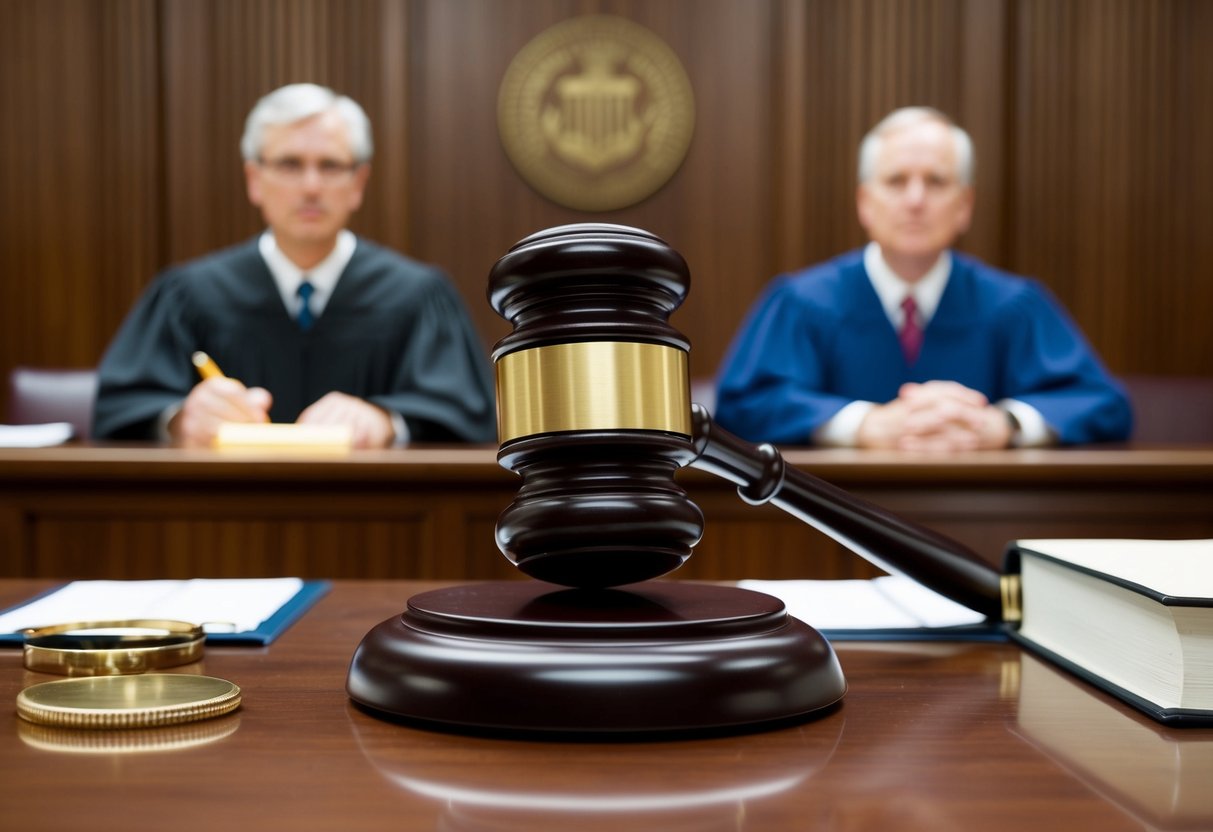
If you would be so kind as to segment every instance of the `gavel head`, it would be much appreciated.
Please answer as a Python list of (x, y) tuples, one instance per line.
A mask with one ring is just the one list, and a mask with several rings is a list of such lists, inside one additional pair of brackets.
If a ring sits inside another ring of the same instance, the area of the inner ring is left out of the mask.
[(501, 464), (524, 479), (514, 502), (499, 516), (496, 542), (507, 557), (529, 576), (566, 586), (596, 588), (627, 584), (664, 575), (683, 564), (702, 535), (703, 514), (674, 481), (674, 472), (693, 458), (687, 339), (667, 322), (670, 314), (681, 304), (689, 288), (689, 273), (682, 257), (656, 236), (637, 229), (607, 224), (580, 224), (553, 228), (524, 238), (494, 265), (489, 280), (489, 302), (514, 328), (494, 348)]

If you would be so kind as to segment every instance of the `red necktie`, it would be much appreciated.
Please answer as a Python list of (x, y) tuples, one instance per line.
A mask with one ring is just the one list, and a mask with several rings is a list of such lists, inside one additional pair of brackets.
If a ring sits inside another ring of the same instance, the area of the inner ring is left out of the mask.
[(901, 305), (905, 315), (904, 321), (899, 334), (899, 339), (907, 364), (911, 365), (915, 363), (918, 358), (922, 346), (923, 336), (923, 331), (920, 325), (916, 303), (912, 295), (907, 295)]

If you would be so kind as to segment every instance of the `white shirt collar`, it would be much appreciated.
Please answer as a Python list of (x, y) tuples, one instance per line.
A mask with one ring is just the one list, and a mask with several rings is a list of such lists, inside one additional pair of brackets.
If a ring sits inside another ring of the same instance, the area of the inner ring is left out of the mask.
[(864, 248), (863, 259), (865, 270), (887, 316), (896, 329), (903, 324), (904, 312), (900, 306), (907, 294), (913, 295), (924, 326), (934, 315), (948, 282), (952, 264), (950, 252), (945, 250), (926, 274), (918, 281), (912, 284), (905, 281), (892, 271), (885, 260), (877, 243), (871, 242)]
[[(316, 317), (321, 314), (333, 292), (340, 277), (352, 257), (357, 244), (355, 235), (346, 228), (339, 232), (333, 251), (322, 261), (306, 272), (307, 279), (316, 287), (309, 304)], [(259, 250), (281, 294), (285, 308), (294, 316), (298, 313), (302, 302), (296, 293), (305, 273), (285, 255), (277, 245), (272, 231), (266, 230), (259, 239)]]

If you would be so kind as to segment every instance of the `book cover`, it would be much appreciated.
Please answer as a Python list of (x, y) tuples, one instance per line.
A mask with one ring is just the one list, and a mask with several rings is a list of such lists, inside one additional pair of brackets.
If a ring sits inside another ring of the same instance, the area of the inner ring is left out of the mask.
[(1021, 575), (1023, 619), (1009, 634), (1023, 646), (1164, 724), (1179, 726), (1213, 726), (1213, 541), (1111, 540), (1023, 540), (1013, 543), (1007, 553), (1006, 572)]

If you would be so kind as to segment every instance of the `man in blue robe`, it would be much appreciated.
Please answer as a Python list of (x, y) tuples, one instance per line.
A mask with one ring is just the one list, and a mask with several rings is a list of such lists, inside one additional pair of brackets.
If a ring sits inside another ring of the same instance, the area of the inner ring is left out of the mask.
[(1129, 400), (1055, 298), (1038, 282), (1006, 273), (951, 250), (952, 243), (969, 228), (973, 205), (973, 152), (970, 137), (939, 111), (916, 107), (895, 111), (873, 128), (860, 146), (858, 216), (871, 241), (866, 247), (802, 271), (776, 278), (753, 307), (729, 350), (719, 375), (715, 419), (721, 426), (751, 441), (920, 450), (957, 450), (1125, 440), (1133, 423)]

